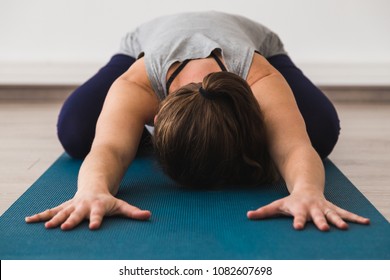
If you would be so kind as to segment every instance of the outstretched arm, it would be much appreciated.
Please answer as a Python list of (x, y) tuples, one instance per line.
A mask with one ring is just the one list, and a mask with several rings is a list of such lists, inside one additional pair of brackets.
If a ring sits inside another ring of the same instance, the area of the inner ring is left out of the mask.
[(303, 229), (307, 221), (312, 220), (320, 230), (329, 230), (329, 222), (342, 230), (348, 228), (346, 221), (368, 224), (369, 220), (337, 207), (325, 199), (324, 194), (325, 175), (322, 161), (312, 146), (306, 131), (305, 123), (300, 113), (290, 88), (281, 74), (268, 63), (265, 59), (256, 53), (248, 79), (254, 94), (260, 105), (264, 115), (270, 147), (270, 153), (287, 185), (290, 195), (254, 211), (249, 211), (247, 216), (251, 219), (260, 219), (278, 215), (288, 215), (294, 217), (293, 225), (295, 229)]
[(39, 222), (46, 221), (45, 226), (49, 228), (60, 226), (64, 230), (68, 230), (78, 225), (82, 220), (89, 219), (90, 230), (99, 228), (104, 216), (121, 215), (131, 218), (144, 220), (150, 217), (150, 212), (141, 210), (121, 200), (114, 197), (118, 190), (121, 179), (135, 156), (145, 124), (151, 122), (157, 110), (158, 104), (157, 99), (149, 87), (142, 60), (135, 63), (125, 74), (116, 80), (110, 89), (97, 124), (95, 138), (91, 150), (80, 168), (78, 180), (78, 190), (72, 199), (54, 208), (26, 218), (26, 222)]

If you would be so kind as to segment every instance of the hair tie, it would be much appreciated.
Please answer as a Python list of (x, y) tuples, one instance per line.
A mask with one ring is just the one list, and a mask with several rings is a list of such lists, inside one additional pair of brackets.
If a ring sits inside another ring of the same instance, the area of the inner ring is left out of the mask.
[(211, 100), (216, 98), (217, 95), (213, 94), (206, 90), (201, 86), (199, 89), (200, 94), (204, 97), (204, 98), (209, 99)]

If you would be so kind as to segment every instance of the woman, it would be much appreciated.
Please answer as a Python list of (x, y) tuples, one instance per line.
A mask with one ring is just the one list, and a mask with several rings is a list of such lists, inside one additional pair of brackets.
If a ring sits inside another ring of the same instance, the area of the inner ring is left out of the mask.
[(327, 98), (307, 79), (288, 57), (278, 36), (265, 27), (243, 17), (215, 12), (202, 12), (166, 16), (142, 25), (123, 39), (120, 52), (97, 74), (73, 93), (64, 104), (58, 121), (58, 135), (66, 151), (73, 157), (86, 157), (80, 169), (77, 191), (74, 198), (54, 208), (26, 218), (27, 222), (46, 221), (45, 226), (49, 228), (60, 226), (64, 230), (72, 229), (85, 219), (89, 219), (89, 229), (99, 229), (104, 216), (121, 215), (134, 219), (147, 220), (151, 214), (114, 197), (122, 177), (136, 155), (140, 142), (147, 142), (149, 136), (144, 127), (155, 123), (154, 144), (157, 156), (165, 172), (181, 184), (194, 186), (234, 184), (258, 184), (276, 179), (276, 169), (286, 182), (290, 195), (246, 214), (249, 219), (261, 219), (277, 215), (293, 216), (293, 228), (303, 229), (307, 221), (313, 221), (319, 230), (327, 231), (330, 223), (343, 230), (348, 227), (346, 221), (368, 224), (369, 220), (335, 206), (324, 198), (324, 169), (321, 159), (327, 157), (338, 139), (339, 122), (334, 108)]

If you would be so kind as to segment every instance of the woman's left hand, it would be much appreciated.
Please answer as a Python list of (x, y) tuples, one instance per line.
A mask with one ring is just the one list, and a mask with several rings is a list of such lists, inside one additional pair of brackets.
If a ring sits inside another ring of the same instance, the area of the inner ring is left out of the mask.
[(284, 198), (275, 201), (254, 211), (248, 211), (247, 216), (250, 219), (263, 219), (271, 217), (284, 215), (294, 217), (293, 226), (296, 230), (300, 230), (304, 228), (307, 221), (313, 221), (319, 230), (324, 231), (328, 231), (330, 228), (329, 223), (340, 229), (348, 229), (348, 225), (345, 221), (363, 224), (369, 224), (370, 220), (345, 210), (329, 202), (324, 196), (322, 192), (312, 191), (314, 192), (299, 192), (297, 191)]

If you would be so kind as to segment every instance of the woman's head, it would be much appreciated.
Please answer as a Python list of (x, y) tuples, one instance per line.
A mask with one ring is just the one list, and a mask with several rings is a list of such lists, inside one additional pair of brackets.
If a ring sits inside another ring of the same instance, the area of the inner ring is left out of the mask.
[(193, 186), (203, 186), (241, 184), (256, 184), (271, 181), (275, 178), (275, 169), (269, 155), (264, 121), (258, 104), (247, 82), (236, 75), (228, 72), (216, 72), (206, 76), (202, 83), (186, 85), (168, 96), (162, 103), (156, 121), (153, 141), (158, 160), (164, 171), (173, 179), (184, 185)]

